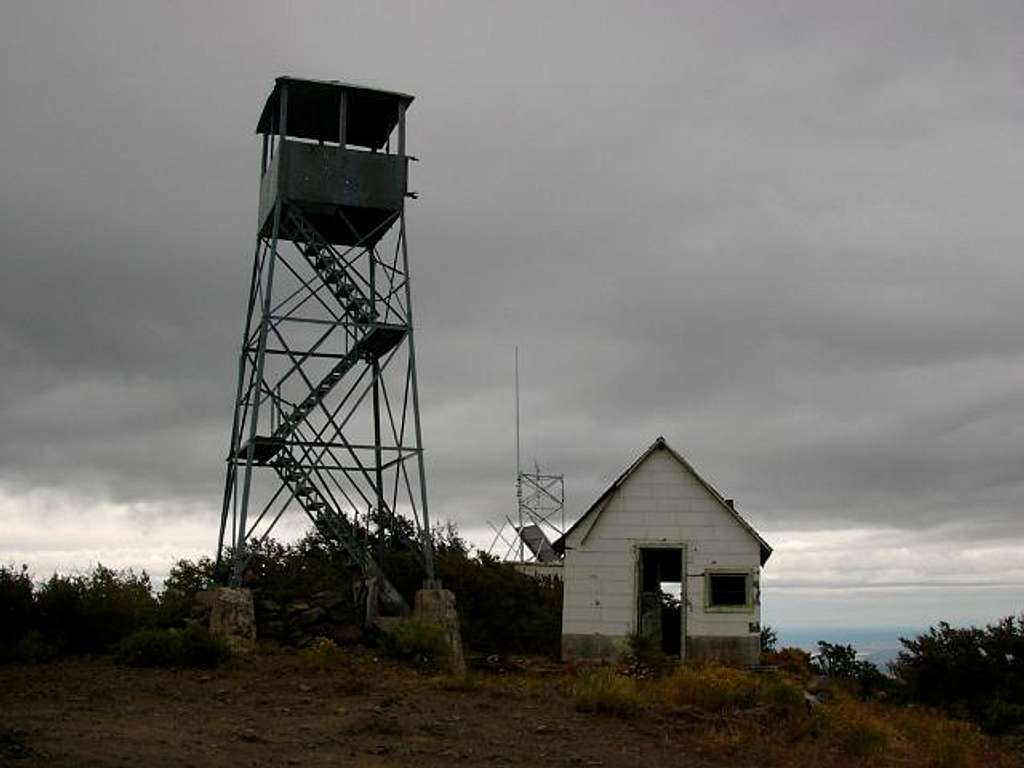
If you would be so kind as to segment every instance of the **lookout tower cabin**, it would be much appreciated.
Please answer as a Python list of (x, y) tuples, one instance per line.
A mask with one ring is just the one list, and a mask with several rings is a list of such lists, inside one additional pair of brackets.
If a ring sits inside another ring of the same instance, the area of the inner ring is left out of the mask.
[(624, 650), (629, 636), (634, 633), (650, 638), (665, 653), (687, 661), (714, 659), (748, 665), (758, 664), (760, 643), (760, 570), (773, 550), (737, 512), (732, 501), (724, 498), (660, 437), (636, 459), (552, 547), (564, 556), (564, 585), (562, 652), (564, 658), (613, 660)]
[(323, 238), (336, 245), (366, 244), (384, 235), (401, 210), (407, 191), (407, 157), (405, 151), (405, 111), (414, 98), (406, 94), (365, 88), (336, 81), (325, 81), (280, 77), (266, 102), (256, 129), (263, 139), (259, 216), (260, 236), (271, 236), (275, 200), (300, 206), (305, 216)]

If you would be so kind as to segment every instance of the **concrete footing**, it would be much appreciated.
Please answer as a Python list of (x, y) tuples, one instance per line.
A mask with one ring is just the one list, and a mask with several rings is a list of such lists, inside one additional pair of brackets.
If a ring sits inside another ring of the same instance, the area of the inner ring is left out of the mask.
[(211, 590), (210, 603), (211, 607), (209, 629), (210, 633), (225, 638), (234, 651), (244, 652), (252, 649), (256, 639), (256, 627), (254, 606), (252, 593), (249, 589), (221, 587)]
[(451, 591), (443, 589), (420, 589), (415, 596), (414, 619), (426, 623), (437, 625), (443, 630), (448, 652), (446, 661), (449, 673), (456, 676), (465, 676), (466, 666), (454, 596)]

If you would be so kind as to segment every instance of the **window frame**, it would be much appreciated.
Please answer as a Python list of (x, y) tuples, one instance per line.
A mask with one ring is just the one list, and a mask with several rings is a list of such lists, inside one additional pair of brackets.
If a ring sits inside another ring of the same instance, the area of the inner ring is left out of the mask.
[[(754, 574), (753, 569), (746, 567), (718, 567), (706, 569), (704, 573), (704, 606), (705, 612), (714, 613), (749, 613), (753, 611), (755, 606), (754, 591)], [(713, 604), (711, 583), (714, 576), (743, 576), (745, 580), (745, 603), (741, 605), (727, 605)]]

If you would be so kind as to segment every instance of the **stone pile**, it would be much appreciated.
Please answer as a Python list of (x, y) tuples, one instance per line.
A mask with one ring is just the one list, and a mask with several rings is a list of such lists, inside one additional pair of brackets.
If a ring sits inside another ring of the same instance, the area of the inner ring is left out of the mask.
[(339, 591), (320, 591), (306, 598), (283, 602), (279, 602), (261, 595), (257, 591), (254, 596), (257, 630), (257, 638), (277, 641), (287, 645), (304, 647), (318, 637), (326, 637), (340, 644), (358, 643), (362, 636), (359, 612), (355, 609), (351, 596)]

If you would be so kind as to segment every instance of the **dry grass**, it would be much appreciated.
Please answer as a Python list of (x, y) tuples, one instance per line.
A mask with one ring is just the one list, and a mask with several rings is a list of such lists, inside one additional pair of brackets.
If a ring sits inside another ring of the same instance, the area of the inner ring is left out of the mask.
[(632, 679), (619, 675), (613, 668), (598, 668), (580, 673), (573, 690), (577, 711), (601, 713), (627, 717), (632, 717), (638, 714), (643, 707), (644, 701), (641, 695), (638, 683)]
[(298, 652), (298, 656), (301, 662), (311, 668), (322, 672), (326, 672), (342, 664), (344, 660), (344, 652), (329, 638), (320, 636), (314, 639), (309, 645)]
[(761, 675), (717, 665), (702, 667), (683, 667), (661, 681), (636, 681), (606, 667), (580, 673), (572, 690), (577, 710), (630, 718), (643, 711), (653, 716), (686, 725), (695, 751), (725, 765), (756, 761), (763, 766), (905, 766), (912, 768), (1007, 768), (1024, 765), (1019, 759), (1000, 750), (974, 726), (950, 719), (941, 713), (875, 702), (865, 702), (840, 692), (828, 704), (808, 706), (801, 682), (787, 674)]

